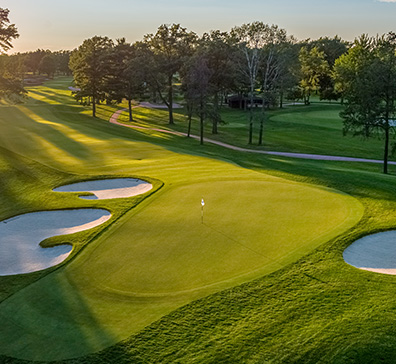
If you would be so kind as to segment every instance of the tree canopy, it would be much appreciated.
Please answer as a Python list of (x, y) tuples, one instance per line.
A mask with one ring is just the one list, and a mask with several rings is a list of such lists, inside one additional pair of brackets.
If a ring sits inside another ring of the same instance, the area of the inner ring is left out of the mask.
[(347, 53), (335, 61), (335, 75), (336, 85), (343, 93), (347, 101), (345, 108), (341, 113), (344, 123), (344, 133), (348, 132), (368, 138), (375, 135), (384, 138), (384, 173), (388, 173), (388, 165), (390, 134), (393, 129), (393, 122), (396, 110), (396, 36), (393, 32), (380, 37), (372, 38), (364, 35), (357, 39)]
[(166, 25), (164, 24), (160, 26), (155, 34), (149, 34), (144, 37), (144, 41), (148, 46), (154, 61), (153, 63), (152, 78), (154, 82), (154, 86), (159, 94), (162, 100), (168, 108), (169, 112), (169, 124), (173, 124), (173, 85), (174, 77), (180, 70), (185, 61), (192, 53), (197, 37), (195, 33), (189, 32), (178, 24)]
[(9, 15), (9, 11), (8, 9), (0, 8), (0, 53), (5, 52), (11, 48), (12, 48), (12, 40), (18, 38), (19, 36), (17, 29), (15, 25), (16, 24), (10, 24)]
[(112, 40), (107, 37), (101, 37), (95, 36), (95, 37), (85, 40), (81, 46), (71, 54), (69, 66), (71, 70), (72, 70), (76, 86), (81, 90), (75, 93), (78, 99), (87, 98), (92, 102), (92, 115), (96, 117), (96, 103), (106, 99), (106, 80), (110, 73), (109, 64), (109, 56), (114, 45)]

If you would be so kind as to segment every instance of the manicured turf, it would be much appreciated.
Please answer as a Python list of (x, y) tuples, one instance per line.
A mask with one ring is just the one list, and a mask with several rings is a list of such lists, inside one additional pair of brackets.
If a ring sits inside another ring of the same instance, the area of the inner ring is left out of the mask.
[[(267, 111), (264, 126), (264, 137), (262, 146), (258, 146), (258, 135), (261, 111), (257, 109), (254, 127), (253, 142), (250, 148), (289, 152), (308, 153), (355, 157), (371, 158), (382, 160), (383, 156), (383, 140), (377, 137), (365, 139), (360, 136), (354, 137), (350, 134), (344, 136), (342, 131), (343, 125), (339, 113), (343, 107), (339, 104), (329, 104), (316, 102), (309, 106), (299, 105), (290, 105), (280, 110), (273, 110)], [(219, 134), (212, 135), (210, 122), (206, 124), (205, 136), (236, 145), (246, 147), (248, 140), (248, 130), (247, 125), (248, 113), (240, 110), (234, 110), (224, 107), (220, 113), (225, 124), (219, 125)], [(152, 110), (141, 108), (134, 109), (135, 123), (145, 126), (149, 123), (167, 127), (167, 110)], [(184, 132), (187, 132), (187, 123), (183, 110), (176, 110), (176, 125), (171, 128)], [(199, 124), (196, 120), (192, 129), (194, 134), (199, 135)], [(120, 119), (128, 123), (128, 116), (125, 112)]]
[[(363, 234), (396, 226), (394, 187), (394, 177), (373, 173), (379, 168), (343, 163), (293, 160), (242, 154), (211, 145), (200, 147), (196, 141), (152, 132), (139, 132), (109, 124), (106, 120), (114, 109), (108, 106), (99, 108), (102, 120), (92, 120), (84, 109), (67, 97), (67, 80), (34, 89), (34, 99), (19, 107), (0, 106), (0, 140), (5, 147), (0, 156), (2, 174), (0, 216), (4, 218), (26, 211), (67, 207), (100, 207), (109, 209), (114, 215), (107, 226), (77, 236), (77, 255), (59, 269), (32, 275), (0, 278), (0, 353), (20, 358), (46, 360), (77, 357), (115, 344), (104, 351), (71, 361), (75, 363), (256, 362), (274, 361), (331, 362), (338, 355), (362, 359), (361, 353), (352, 353), (356, 341), (366, 345), (366, 351), (377, 342), (359, 326), (362, 319), (377, 336), (375, 319), (388, 313), (380, 322), (390, 330), (394, 319), (391, 302), (381, 299), (381, 293), (390, 296), (394, 287), (392, 279), (368, 275), (344, 264), (341, 251), (355, 238)], [(54, 186), (99, 176), (133, 176), (149, 178), (158, 190), (139, 204), (141, 198), (112, 201), (83, 201), (76, 196), (62, 196), (50, 191)], [(200, 201), (203, 196), (206, 202), (204, 224), (200, 220)], [(361, 203), (366, 208), (363, 220), (351, 230), (363, 213)], [(255, 278), (260, 279), (240, 286), (235, 285)], [(356, 198), (340, 193), (333, 189), (343, 190)], [(0, 356), (0, 361), (17, 362)], [(117, 344), (119, 340), (129, 336), (128, 340)]]

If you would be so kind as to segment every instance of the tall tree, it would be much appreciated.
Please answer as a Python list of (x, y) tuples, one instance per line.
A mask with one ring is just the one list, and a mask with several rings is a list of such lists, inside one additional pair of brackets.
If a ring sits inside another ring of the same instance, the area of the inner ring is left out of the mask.
[(263, 134), (263, 129), (265, 117), (265, 112), (266, 106), (270, 104), (270, 100), (276, 90), (275, 87), (276, 83), (281, 77), (283, 72), (287, 72), (287, 68), (286, 66), (288, 53), (284, 50), (292, 43), (293, 39), (287, 36), (286, 30), (282, 29), (275, 25), (264, 24), (262, 32), (262, 43), (260, 71), (261, 81), (262, 103), (262, 111), (260, 119), (259, 141), (258, 144), (262, 146)]
[(231, 36), (238, 45), (238, 48), (240, 53), (240, 57), (236, 58), (239, 71), (249, 86), (250, 107), (249, 118), (249, 134), (248, 143), (252, 145), (253, 135), (253, 130), (254, 120), (253, 107), (255, 91), (258, 84), (258, 75), (261, 58), (261, 51), (264, 44), (265, 34), (267, 29), (267, 25), (261, 22), (254, 22), (235, 27), (231, 31)]
[(319, 85), (318, 90), (321, 100), (336, 100), (341, 96), (335, 89), (334, 80), (332, 76), (333, 68), (334, 70), (335, 60), (337, 59), (342, 55), (346, 53), (349, 47), (349, 43), (343, 40), (338, 36), (332, 38), (328, 37), (321, 37), (308, 43), (307, 46), (310, 50), (315, 47), (324, 54), (324, 58), (327, 62), (329, 67), (330, 72), (320, 75), (318, 83)]
[[(10, 23), (8, 16), (10, 11), (7, 9), (0, 8), (0, 54), (2, 54), (2, 62), (0, 62), (0, 96), (15, 94), (20, 95), (26, 93), (23, 87), (22, 79), (20, 73), (22, 69), (19, 60), (14, 56), (12, 58), (3, 54), (11, 48), (12, 48), (12, 40), (18, 38), (19, 36), (16, 26)], [(16, 59), (18, 61), (12, 66), (10, 61), (15, 61)]]
[(64, 75), (71, 75), (72, 73), (69, 67), (69, 63), (70, 59), (71, 51), (65, 50), (61, 50), (52, 53), (55, 59), (56, 68), (56, 72), (61, 74)]
[(221, 120), (220, 111), (220, 107), (222, 96), (228, 90), (233, 89), (235, 82), (235, 75), (236, 69), (233, 61), (234, 55), (233, 57), (234, 50), (233, 43), (228, 34), (228, 33), (217, 30), (205, 33), (200, 41), (198, 52), (206, 59), (208, 69), (210, 70), (210, 77), (209, 81), (213, 107), (211, 111), (208, 115), (212, 122), (212, 134), (218, 134), (218, 125)]
[(174, 89), (173, 83), (175, 75), (178, 73), (188, 57), (192, 54), (193, 48), (197, 38), (195, 33), (191, 32), (187, 32), (186, 28), (181, 27), (180, 24), (174, 24), (170, 25), (161, 25), (155, 34), (148, 34), (143, 38), (152, 53), (153, 59), (153, 68), (151, 72), (153, 83), (164, 104), (168, 107), (169, 113), (169, 124), (174, 124), (173, 111)]
[(5, 52), (11, 48), (12, 48), (12, 40), (18, 38), (19, 36), (17, 29), (15, 25), (16, 24), (10, 24), (9, 15), (9, 11), (8, 9), (0, 8), (0, 53), (1, 53)]
[(56, 64), (55, 57), (51, 54), (46, 54), (41, 60), (38, 69), (40, 73), (43, 73), (48, 75), (48, 77), (53, 77), (55, 73), (56, 69)]
[(72, 52), (69, 65), (73, 73), (75, 84), (81, 90), (76, 93), (76, 98), (80, 98), (87, 97), (92, 99), (92, 113), (93, 117), (96, 117), (96, 105), (97, 103), (106, 99), (106, 79), (109, 75), (109, 56), (114, 45), (112, 40), (107, 37), (103, 37), (95, 36), (95, 37), (85, 40), (81, 46)]
[(317, 47), (313, 47), (310, 51), (307, 47), (302, 47), (299, 55), (299, 59), (301, 66), (301, 79), (300, 84), (303, 90), (304, 102), (308, 106), (310, 102), (310, 97), (313, 90), (318, 90), (320, 84), (320, 80), (325, 76), (330, 74), (330, 69), (328, 64), (325, 58), (324, 52), (320, 51)]
[(107, 85), (110, 99), (120, 103), (124, 98), (128, 101), (129, 117), (129, 121), (133, 121), (132, 108), (132, 100), (137, 96), (143, 92), (145, 80), (145, 71), (146, 69), (144, 53), (142, 53), (138, 42), (133, 45), (126, 42), (124, 38), (118, 40), (109, 59), (111, 64), (110, 75)]
[(300, 70), (300, 64), (299, 66), (298, 56), (300, 48), (298, 44), (291, 37), (291, 41), (282, 46), (278, 52), (279, 61), (277, 65), (279, 69), (277, 76), (273, 83), (273, 87), (274, 91), (278, 93), (279, 97), (279, 107), (283, 109), (283, 101), (285, 92), (292, 90), (298, 86)]
[(184, 70), (185, 74), (184, 79), (185, 96), (187, 101), (187, 106), (189, 114), (189, 121), (188, 136), (190, 135), (191, 123), (191, 118), (194, 111), (198, 114), (200, 122), (200, 144), (204, 144), (204, 122), (208, 112), (208, 99), (211, 92), (210, 78), (212, 73), (208, 66), (208, 62), (204, 52), (197, 52), (189, 61)]
[(344, 120), (344, 133), (351, 132), (355, 135), (361, 135), (367, 139), (373, 135), (383, 137), (384, 143), (383, 172), (388, 174), (388, 166), (390, 135), (393, 128), (393, 122), (396, 111), (396, 33), (389, 33), (380, 37), (370, 38), (364, 35), (357, 39), (347, 53), (337, 60), (335, 66), (335, 74), (336, 85), (344, 94), (346, 101), (345, 110), (340, 114)]
[(39, 72), (39, 67), (40, 63), (44, 56), (50, 53), (50, 51), (46, 51), (41, 49), (37, 49), (36, 51), (28, 52), (25, 55), (25, 65), (28, 72), (37, 73)]

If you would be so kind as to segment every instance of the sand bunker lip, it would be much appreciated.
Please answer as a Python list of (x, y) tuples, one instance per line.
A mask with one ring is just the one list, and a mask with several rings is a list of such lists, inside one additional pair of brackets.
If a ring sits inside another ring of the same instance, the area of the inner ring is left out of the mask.
[(72, 250), (72, 245), (62, 245), (51, 248), (43, 248), (38, 244), (45, 239), (56, 236), (69, 234), (93, 228), (102, 224), (112, 217), (109, 211), (102, 209), (74, 209), (72, 210), (59, 210), (35, 212), (16, 216), (0, 222), (0, 276), (28, 273), (45, 269), (57, 265), (66, 259), (70, 254)]
[(52, 189), (56, 192), (89, 192), (94, 195), (88, 196), (79, 196), (83, 199), (109, 199), (130, 197), (142, 194), (152, 189), (154, 187), (149, 183), (140, 179), (130, 178), (116, 178), (114, 179), (108, 179), (87, 181), (66, 185)]
[(343, 256), (345, 262), (359, 269), (380, 273), (392, 275), (396, 275), (396, 231), (388, 231), (366, 236), (356, 241), (344, 251)]

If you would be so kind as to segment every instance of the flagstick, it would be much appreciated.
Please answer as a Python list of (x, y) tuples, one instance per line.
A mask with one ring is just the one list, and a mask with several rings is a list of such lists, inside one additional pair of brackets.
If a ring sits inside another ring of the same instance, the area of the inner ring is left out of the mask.
[(203, 197), (201, 200), (201, 224), (203, 224), (204, 212), (204, 207), (205, 203)]

